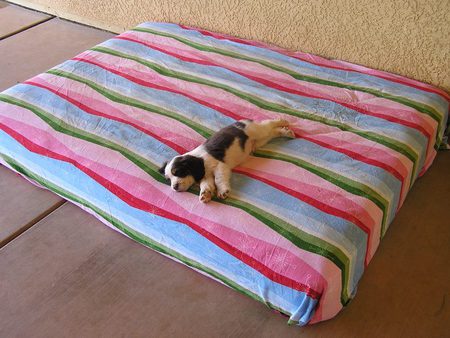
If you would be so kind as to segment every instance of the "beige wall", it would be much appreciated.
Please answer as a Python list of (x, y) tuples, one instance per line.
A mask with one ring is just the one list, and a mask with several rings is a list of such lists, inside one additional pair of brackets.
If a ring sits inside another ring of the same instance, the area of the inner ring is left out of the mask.
[(70, 0), (13, 0), (12, 2), (53, 14), (65, 18), (119, 33), (144, 21), (163, 21), (187, 24), (242, 37), (261, 40), (289, 48), (317, 54), (325, 57), (340, 59), (404, 75), (439, 86), (450, 92), (450, 0), (254, 0)]

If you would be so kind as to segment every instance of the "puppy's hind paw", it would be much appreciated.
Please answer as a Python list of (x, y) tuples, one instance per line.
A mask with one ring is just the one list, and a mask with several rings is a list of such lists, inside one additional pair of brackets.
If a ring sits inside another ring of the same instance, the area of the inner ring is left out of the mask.
[(223, 200), (227, 198), (229, 194), (229, 189), (224, 189), (226, 190), (220, 190), (217, 192), (217, 196), (219, 199), (223, 199)]
[(290, 122), (284, 119), (277, 119), (276, 122), (276, 126), (279, 127), (288, 127), (290, 123), (288, 123)]
[(287, 128), (283, 128), (283, 129), (287, 129), (285, 133), (284, 134), (285, 137), (294, 138), (296, 138), (295, 134), (292, 130)]
[(287, 127), (286, 127), (279, 128), (279, 134), (281, 137), (296, 138), (295, 134), (292, 130)]
[(199, 196), (199, 200), (203, 203), (209, 203), (207, 202), (211, 201), (212, 195), (211, 191), (207, 190), (203, 191), (202, 191)]

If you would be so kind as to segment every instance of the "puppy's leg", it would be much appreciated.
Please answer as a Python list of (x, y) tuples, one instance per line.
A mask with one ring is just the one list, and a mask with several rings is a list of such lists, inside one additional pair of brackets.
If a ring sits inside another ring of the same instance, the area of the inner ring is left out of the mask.
[(231, 170), (225, 163), (221, 162), (217, 165), (217, 166), (214, 172), (215, 179), (215, 183), (217, 188), (217, 194), (218, 198), (222, 199), (226, 199), (227, 198), (231, 188), (230, 187)]
[(273, 120), (264, 120), (260, 122), (255, 122), (250, 125), (248, 125), (246, 131), (249, 136), (255, 140), (254, 148), (256, 149), (264, 145), (274, 138), (279, 137), (284, 137), (295, 138), (294, 134), (289, 128), (289, 122), (285, 120), (279, 119), (275, 119)]
[(281, 119), (266, 119), (268, 120), (263, 120), (259, 122), (252, 122), (255, 124), (261, 127), (267, 127), (269, 130), (278, 127), (287, 127), (289, 126), (289, 122), (287, 120)]
[(200, 183), (200, 191), (199, 200), (204, 203), (208, 203), (210, 201), (213, 196), (215, 192), (215, 187), (214, 180), (213, 176), (209, 175), (203, 178)]

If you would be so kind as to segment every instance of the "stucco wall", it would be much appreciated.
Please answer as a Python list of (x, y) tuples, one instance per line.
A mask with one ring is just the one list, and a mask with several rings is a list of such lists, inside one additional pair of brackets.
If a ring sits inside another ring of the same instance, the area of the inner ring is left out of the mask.
[(284, 47), (312, 53), (326, 57), (340, 59), (404, 75), (439, 86), (450, 92), (450, 0), (262, 0), (83, 0), (12, 0), (11, 2), (53, 14), (68, 19), (116, 32), (120, 32), (144, 21), (166, 21), (196, 26), (245, 38), (257, 39)]

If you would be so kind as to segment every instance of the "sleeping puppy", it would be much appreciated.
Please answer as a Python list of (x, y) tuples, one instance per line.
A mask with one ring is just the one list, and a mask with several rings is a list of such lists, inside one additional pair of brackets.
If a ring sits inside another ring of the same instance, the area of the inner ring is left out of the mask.
[(182, 155), (174, 157), (170, 162), (164, 164), (158, 171), (170, 180), (172, 189), (179, 192), (186, 191), (196, 182), (200, 183), (200, 201), (205, 203), (209, 202), (217, 190), (217, 198), (226, 199), (230, 191), (230, 184), (231, 170), (246, 160), (252, 151), (264, 145), (272, 139), (278, 137), (295, 137), (293, 132), (289, 128), (289, 123), (284, 120), (265, 120), (257, 123), (251, 120), (242, 120), (220, 130), (195, 149)]

